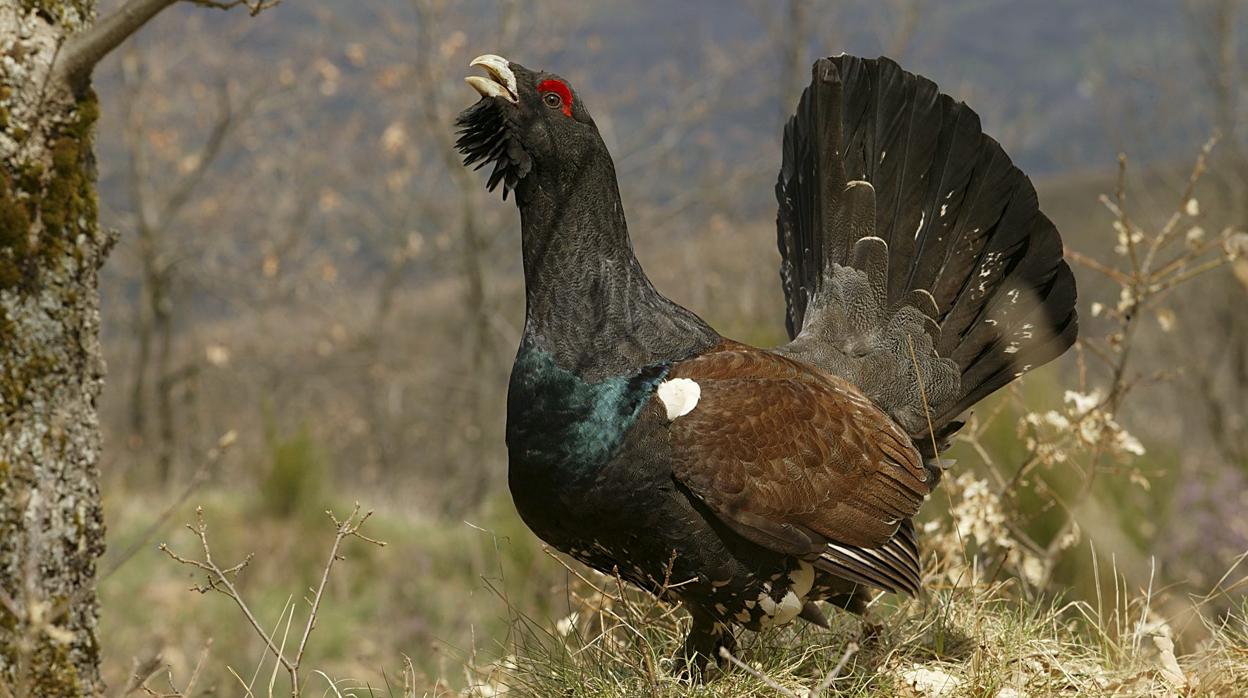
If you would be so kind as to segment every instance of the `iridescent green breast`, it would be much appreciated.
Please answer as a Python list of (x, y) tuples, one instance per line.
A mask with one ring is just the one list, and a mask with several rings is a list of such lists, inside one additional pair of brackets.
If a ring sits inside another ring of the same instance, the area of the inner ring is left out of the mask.
[(551, 354), (530, 345), (522, 348), (513, 366), (508, 395), (507, 443), (512, 467), (544, 471), (548, 474), (574, 478), (588, 475), (607, 463), (635, 422), (643, 406), (667, 374), (667, 365), (647, 366), (630, 375), (612, 377), (592, 383), (557, 365)]

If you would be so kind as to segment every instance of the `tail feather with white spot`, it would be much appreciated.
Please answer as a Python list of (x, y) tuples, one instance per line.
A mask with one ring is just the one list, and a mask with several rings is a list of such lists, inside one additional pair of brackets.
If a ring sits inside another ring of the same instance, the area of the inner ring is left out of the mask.
[(1021, 374), (1057, 357), (1073, 343), (1077, 330), (1074, 279), (1065, 261), (1058, 231), (1040, 211), (1033, 186), (996, 141), (981, 132), (979, 118), (969, 107), (941, 93), (931, 80), (905, 72), (890, 60), (843, 56), (817, 61), (812, 81), (785, 130), (782, 168), (777, 186), (779, 248), (791, 343), (782, 350), (851, 380), (904, 427), (930, 457), (932, 436), (941, 441), (957, 428), (960, 413)]

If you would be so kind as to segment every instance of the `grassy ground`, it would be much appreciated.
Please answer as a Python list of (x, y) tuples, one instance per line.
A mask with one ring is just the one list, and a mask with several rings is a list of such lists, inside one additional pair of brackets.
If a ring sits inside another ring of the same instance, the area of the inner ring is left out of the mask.
[[(157, 654), (172, 669), (176, 682), (184, 682), (209, 639), (213, 644), (200, 686), (215, 686), (226, 696), (242, 692), (230, 670), (250, 680), (265, 648), (235, 604), (220, 593), (197, 594), (189, 588), (204, 584), (205, 574), (175, 562), (156, 548), (161, 541), (183, 557), (203, 559), (196, 535), (178, 526), (195, 519), (195, 506), (201, 504), (214, 560), (224, 567), (256, 554), (238, 577), (238, 589), (262, 625), (283, 628), (279, 621), (288, 602), (297, 605), (291, 636), (302, 630), (308, 606), (303, 600), (320, 579), (334, 536), (334, 524), (321, 512), (329, 506), (344, 517), (353, 505), (348, 499), (303, 505), (285, 516), (267, 510), (261, 487), (249, 495), (217, 489), (202, 489), (171, 514), (161, 533), (147, 539), (148, 528), (163, 512), (144, 503), (168, 499), (157, 495), (113, 491), (107, 502), (111, 550), (103, 566), (101, 633), (110, 685), (122, 685), (134, 659), (141, 662)], [(543, 554), (540, 546), (505, 505), (487, 507), (476, 521), (435, 524), (382, 508), (369, 519), (362, 532), (388, 543), (382, 549), (355, 539), (343, 542), (343, 558), (333, 568), (304, 665), (331, 676), (384, 686), (387, 678), (402, 676), (409, 656), (414, 670), (422, 676), (447, 676), (455, 685), (466, 683), (461, 667), (479, 653), (500, 657), (494, 638), (506, 637), (510, 621), (506, 605), (490, 588), (504, 578), (507, 592), (524, 599), (525, 608), (536, 614), (556, 614), (554, 589), (563, 584), (566, 572)], [(137, 552), (111, 574), (110, 569), (132, 544)], [(267, 682), (272, 662), (265, 662), (262, 675)]]
[[(970, 500), (962, 480), (989, 477), (985, 453), (1016, 463), (1022, 405), (1061, 405), (1052, 380), (1037, 380), (986, 405), (982, 412), (999, 416), (977, 441), (983, 452), (960, 442), (950, 454), (961, 462), (925, 510), (926, 588), (924, 599), (880, 598), (869, 615), (880, 631), (865, 637), (860, 619), (831, 612), (832, 630), (794, 626), (757, 635), (745, 633), (731, 662), (702, 685), (690, 685), (672, 665), (688, 625), (683, 613), (549, 554), (518, 519), (506, 495), (496, 495), (464, 519), (418, 515), (410, 483), (382, 491), (337, 486), (314, 439), (302, 430), (276, 440), (262, 453), (235, 454), (255, 467), (254, 482), (211, 482), (196, 488), (172, 512), (164, 510), (180, 493), (137, 489), (120, 478), (106, 486), (110, 550), (102, 566), (102, 639), (109, 685), (122, 687), (136, 663), (161, 669), (147, 684), (157, 690), (186, 686), (210, 642), (193, 695), (288, 695), (287, 680), (238, 606), (224, 594), (189, 591), (206, 580), (202, 571), (177, 563), (156, 548), (161, 541), (185, 558), (202, 559), (199, 539), (180, 524), (193, 521), (201, 505), (215, 561), (224, 568), (255, 555), (237, 577), (238, 592), (277, 644), (295, 648), (335, 535), (326, 508), (345, 517), (357, 495), (376, 510), (362, 533), (389, 544), (381, 548), (349, 537), (331, 574), (300, 672), (307, 695), (400, 696), (860, 696), (1237, 695), (1248, 680), (1244, 611), (1231, 598), (1243, 571), (1233, 568), (1210, 600), (1151, 589), (1147, 539), (1135, 540), (1089, 505), (1083, 513), (1086, 532), (1063, 558), (1068, 563), (1039, 585), (1020, 580), (1015, 549), (997, 549), (954, 533), (952, 516), (969, 516), (962, 526), (978, 539), (1008, 537), (988, 511), (957, 512)], [(1155, 494), (1172, 486), (1174, 453), (1152, 446), (1142, 466), (1157, 487), (1124, 487), (1121, 479), (1104, 479), (1089, 502), (1156, 510)], [(1042, 475), (1050, 492), (1062, 493), (1076, 475), (1055, 465)], [(1023, 503), (1041, 533), (1050, 510)], [(1092, 541), (1103, 549), (1098, 565)]]
[[(1248, 680), (1248, 650), (1242, 614), (1231, 614), (1198, 646), (1175, 655), (1171, 631), (1153, 595), (1114, 583), (1115, 594), (1092, 603), (1067, 603), (1051, 598), (1024, 600), (1011, 584), (949, 583), (942, 569), (928, 570), (932, 591), (918, 601), (883, 596), (870, 613), (880, 632), (865, 638), (860, 620), (835, 612), (832, 631), (796, 626), (742, 638), (733, 665), (715, 672), (707, 684), (693, 687), (673, 673), (673, 660), (688, 622), (682, 613), (546, 554), (502, 500), (473, 522), (433, 524), (382, 507), (367, 523), (364, 532), (389, 543), (383, 549), (349, 538), (330, 578), (303, 666), (308, 695), (403, 696), (447, 695), (674, 696), (859, 696), (1235, 695)], [(111, 686), (122, 686), (133, 663), (158, 653), (177, 687), (184, 686), (209, 640), (212, 644), (193, 695), (248, 695), (270, 695), (288, 695), (284, 677), (264, 655), (264, 646), (234, 602), (220, 594), (188, 591), (204, 577), (155, 550), (156, 537), (112, 573), (113, 556), (104, 563), (102, 638)], [(256, 554), (237, 579), (240, 592), (261, 623), (282, 633), (283, 608), (297, 608), (288, 636), (298, 636), (334, 535), (333, 524), (309, 501), (281, 514), (271, 511), (260, 487), (245, 496), (209, 487), (194, 494), (169, 520), (193, 521), (195, 501), (202, 504), (214, 559), (224, 567)], [(161, 516), (133, 492), (115, 492), (108, 500), (114, 557), (143, 540), (151, 522)], [(187, 558), (201, 556), (196, 535), (183, 529), (166, 540), (172, 549)], [(324, 498), (343, 516), (353, 503)], [(147, 685), (160, 689), (168, 682), (162, 669)]]
[(672, 674), (672, 659), (688, 626), (682, 614), (600, 577), (579, 577), (573, 592), (581, 610), (551, 626), (519, 616), (512, 625), (516, 654), (494, 665), (476, 689), (478, 695), (643, 696), (984, 696), (1220, 696), (1243, 695), (1248, 673), (1248, 652), (1242, 608), (1208, 631), (1207, 638), (1188, 652), (1176, 652), (1170, 623), (1157, 612), (1158, 596), (1146, 588), (1132, 593), (1121, 578), (1108, 579), (1116, 593), (1093, 603), (1067, 602), (1053, 597), (1024, 600), (1012, 583), (987, 584), (963, 577), (957, 584), (940, 584), (945, 567), (928, 560), (928, 592), (922, 600), (881, 596), (868, 614), (876, 630), (865, 634), (862, 621), (843, 613), (833, 614), (831, 631), (800, 625), (743, 637), (733, 659), (704, 685), (691, 686)]

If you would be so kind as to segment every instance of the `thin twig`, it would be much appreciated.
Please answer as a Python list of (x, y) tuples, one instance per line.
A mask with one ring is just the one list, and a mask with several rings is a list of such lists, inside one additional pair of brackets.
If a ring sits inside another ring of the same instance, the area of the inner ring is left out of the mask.
[(853, 655), (858, 652), (860, 646), (855, 642), (850, 642), (846, 648), (845, 651), (837, 664), (832, 670), (814, 690), (810, 692), (808, 698), (817, 698), (832, 685)]
[(360, 529), (374, 512), (366, 512), (357, 522), (355, 519), (361, 506), (356, 502), (352, 511), (345, 521), (339, 522), (330, 511), (325, 512), (336, 525), (336, 535), (318, 586), (311, 604), (310, 614), (295, 655), (294, 663), (296, 667), (300, 664), (307, 646), (308, 640), (315, 625), (315, 620), (329, 576), (335, 561), (342, 559), (338, 552), (343, 540), (349, 537), (355, 537), (381, 547), (386, 546), (385, 542), (372, 539), (360, 533)]
[(63, 47), (53, 68), (53, 78), (62, 84), (72, 86), (84, 83), (97, 63), (159, 13), (178, 0), (130, 0), (118, 10), (96, 22), (93, 27), (70, 38)]
[(172, 516), (208, 478), (207, 474), (221, 459), (235, 441), (236, 433), (231, 429), (219, 439), (216, 447), (210, 450), (192, 475), (191, 480), (181, 494), (125, 549), (119, 555), (103, 564), (104, 570), (100, 575), (100, 579), (106, 579), (128, 562), (139, 551), (146, 547), (151, 539), (167, 522)]
[(181, 694), (188, 697), (193, 695), (193, 689), (199, 678), (212, 646), (213, 642), (212, 638), (209, 638), (200, 654), (189, 680)]
[(777, 692), (789, 698), (799, 698), (797, 694), (780, 684), (773, 679), (736, 658), (727, 647), (720, 647), (719, 652), (720, 657), (726, 659), (731, 663), (749, 674)]
[(1098, 272), (1108, 277), (1117, 283), (1127, 286), (1130, 282), (1130, 277), (1122, 272), (1106, 265), (1099, 261), (1085, 255), (1077, 251), (1067, 248), (1065, 251), (1065, 257), (1075, 263)]
[(1143, 264), (1142, 271), (1148, 274), (1157, 252), (1172, 239), (1172, 235), (1194, 195), (1195, 186), (1207, 169), (1207, 160), (1218, 140), (1216, 133), (1206, 141), (1198, 155), (1181, 196), (1176, 210), (1168, 220), (1154, 240), (1147, 253)]
[(199, 537), (204, 556), (204, 561), (183, 558), (163, 543), (159, 546), (160, 550), (179, 563), (197, 568), (209, 574), (206, 585), (193, 587), (193, 590), (203, 593), (210, 591), (219, 591), (235, 602), (257, 634), (264, 640), (270, 651), (288, 671), (293, 671), (294, 667), (264, 630), (232, 581), (230, 576), (237, 576), (251, 561), (253, 554), (248, 554), (239, 564), (223, 569), (213, 561), (207, 537), (207, 528), (204, 520), (202, 507), (197, 507), (196, 511), (197, 525), (187, 524), (187, 528)]
[(330, 510), (326, 512), (335, 525), (336, 533), (329, 557), (323, 570), (319, 584), (311, 601), (309, 615), (293, 658), (286, 656), (285, 646), (294, 612), (292, 605), (280, 647), (275, 641), (272, 634), (264, 630), (233, 582), (254, 556), (250, 553), (240, 563), (223, 569), (213, 559), (208, 540), (202, 507), (196, 507), (196, 525), (187, 524), (187, 528), (198, 536), (203, 554), (203, 560), (190, 559), (179, 555), (163, 543), (158, 548), (176, 562), (204, 571), (207, 575), (206, 583), (191, 588), (201, 593), (216, 591), (230, 598), (241, 611), (255, 632), (264, 642), (268, 650), (276, 659), (274, 670), (279, 666), (285, 669), (290, 678), (292, 695), (296, 698), (300, 695), (300, 666), (312, 631), (315, 626), (324, 590), (335, 562), (344, 558), (339, 552), (343, 540), (353, 537), (383, 548), (386, 543), (363, 534), (361, 528), (371, 515), (371, 511), (359, 516), (360, 506), (357, 501), (347, 519), (339, 521)]

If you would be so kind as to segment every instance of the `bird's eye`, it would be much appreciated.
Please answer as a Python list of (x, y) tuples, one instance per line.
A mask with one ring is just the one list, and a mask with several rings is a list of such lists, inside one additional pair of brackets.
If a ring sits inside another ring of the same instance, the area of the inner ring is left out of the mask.
[(551, 78), (542, 81), (537, 86), (543, 102), (548, 108), (561, 110), (565, 116), (572, 117), (573, 96), (567, 84), (558, 79)]

